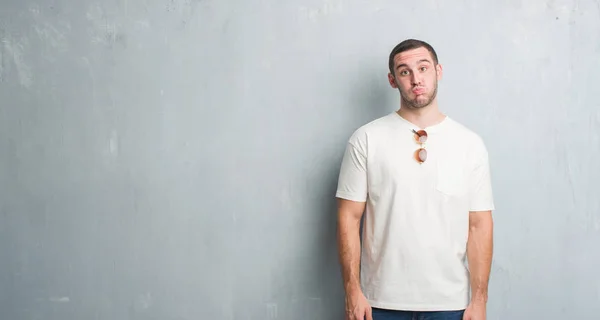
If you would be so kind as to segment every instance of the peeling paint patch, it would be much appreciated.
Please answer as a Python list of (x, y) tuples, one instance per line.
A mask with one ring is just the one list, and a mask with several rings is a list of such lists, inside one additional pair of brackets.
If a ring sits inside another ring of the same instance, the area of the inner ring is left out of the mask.
[(278, 305), (275, 303), (268, 303), (266, 304), (267, 314), (267, 319), (269, 320), (278, 318), (277, 313), (278, 315)]
[(328, 0), (324, 1), (323, 5), (319, 7), (308, 7), (302, 6), (298, 8), (300, 18), (309, 20), (310, 21), (315, 21), (319, 19), (317, 18), (328, 16), (334, 14), (339, 14), (343, 13), (343, 1), (339, 0)]
[(134, 307), (135, 311), (139, 312), (143, 310), (145, 310), (151, 308), (153, 304), (153, 300), (152, 295), (151, 293), (144, 293), (146, 294), (142, 294), (137, 297), (134, 303)]
[[(24, 53), (25, 49), (28, 45), (27, 39), (23, 38), (17, 40), (13, 39), (9, 36), (0, 39), (0, 48), (4, 51), (2, 55), (7, 57), (2, 59), (3, 63), (7, 60), (14, 66), (20, 85), (27, 88), (31, 87), (33, 80), (31, 68), (24, 59)], [(8, 69), (6, 65), (2, 69), (3, 73), (4, 69)]]
[(93, 26), (91, 39), (91, 43), (106, 46), (111, 48), (118, 44), (124, 47), (126, 46), (126, 35), (120, 31), (124, 28), (119, 23), (114, 22), (102, 8), (97, 4), (88, 9), (86, 14), (86, 18)]
[(50, 297), (49, 300), (50, 302), (59, 303), (65, 303), (70, 302), (70, 298), (68, 297)]
[(115, 131), (113, 131), (109, 140), (109, 150), (110, 154), (114, 156), (118, 156), (119, 149), (118, 146), (118, 133)]

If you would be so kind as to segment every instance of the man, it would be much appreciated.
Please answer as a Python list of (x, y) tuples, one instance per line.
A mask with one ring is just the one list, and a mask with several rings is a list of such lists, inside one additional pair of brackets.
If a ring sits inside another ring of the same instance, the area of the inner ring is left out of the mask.
[[(341, 167), (336, 196), (338, 200), (338, 240), (346, 300), (347, 319), (358, 320), (449, 319), (482, 320), (486, 318), (487, 289), (492, 257), (492, 211), (494, 207), (486, 145), (478, 135), (444, 114), (438, 109), (437, 84), (442, 76), (442, 67), (433, 48), (426, 42), (410, 39), (399, 43), (392, 51), (389, 58), (389, 82), (392, 88), (399, 90), (401, 103), (398, 110), (364, 125), (353, 133), (347, 144)], [(362, 250), (358, 230), (365, 211)]]

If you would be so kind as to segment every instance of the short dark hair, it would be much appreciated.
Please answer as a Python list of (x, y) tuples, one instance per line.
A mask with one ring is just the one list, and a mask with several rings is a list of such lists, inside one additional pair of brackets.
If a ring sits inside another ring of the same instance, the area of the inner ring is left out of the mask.
[(433, 57), (434, 63), (436, 66), (438, 63), (438, 59), (437, 54), (433, 47), (425, 41), (414, 39), (408, 39), (401, 42), (394, 47), (390, 54), (389, 59), (389, 68), (391, 73), (394, 74), (394, 57), (399, 53), (406, 51), (423, 47), (427, 49)]

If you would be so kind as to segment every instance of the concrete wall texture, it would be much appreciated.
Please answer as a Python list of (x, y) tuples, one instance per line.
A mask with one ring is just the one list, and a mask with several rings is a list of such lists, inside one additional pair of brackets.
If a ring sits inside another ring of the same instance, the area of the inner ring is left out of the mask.
[(398, 108), (398, 93), (387, 84), (387, 56), (394, 45), (405, 38), (422, 38), (435, 46), (445, 69), (439, 95), (441, 110), (478, 132), (486, 140), (490, 153), (497, 210), (495, 214), (495, 253), (490, 286), (489, 319), (600, 319), (600, 190), (600, 91), (600, 5), (597, 0), (515, 1), (455, 1), (327, 0), (283, 1), (139, 0), (2, 0), (0, 10), (0, 319), (65, 320), (85, 319), (172, 320), (211, 319), (342, 319), (344, 305), (335, 241), (335, 188), (345, 141), (356, 127)]

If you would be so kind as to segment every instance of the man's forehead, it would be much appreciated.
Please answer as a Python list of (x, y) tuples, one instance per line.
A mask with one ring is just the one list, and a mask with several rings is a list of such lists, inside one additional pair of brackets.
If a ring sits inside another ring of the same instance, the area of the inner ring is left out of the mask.
[(431, 62), (433, 62), (431, 55), (427, 49), (423, 48), (416, 48), (396, 54), (394, 58), (395, 65), (405, 64), (409, 64), (408, 65), (417, 63), (420, 61), (425, 59)]

